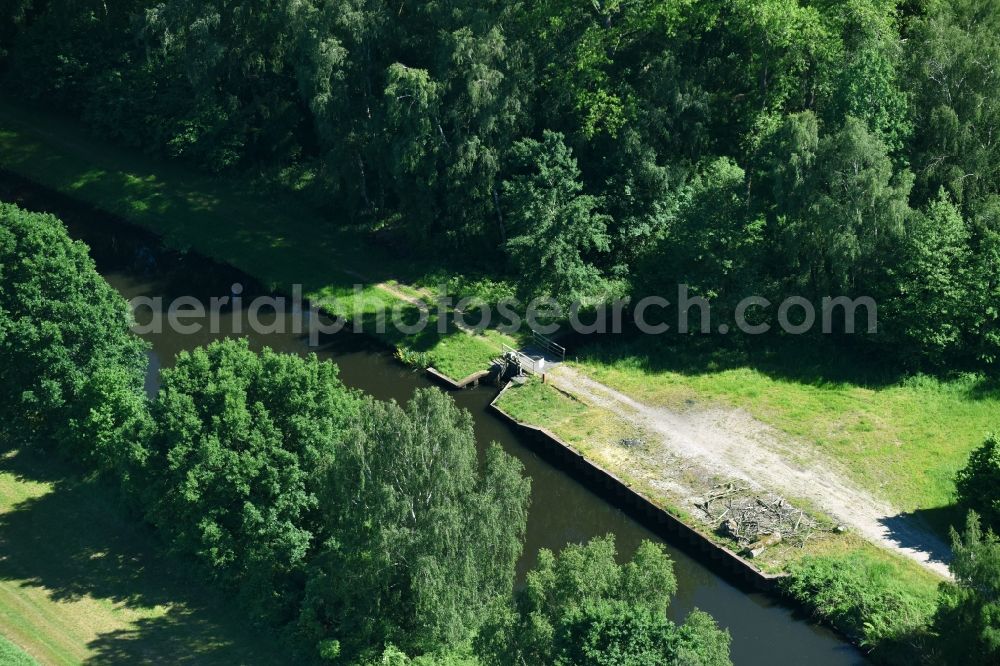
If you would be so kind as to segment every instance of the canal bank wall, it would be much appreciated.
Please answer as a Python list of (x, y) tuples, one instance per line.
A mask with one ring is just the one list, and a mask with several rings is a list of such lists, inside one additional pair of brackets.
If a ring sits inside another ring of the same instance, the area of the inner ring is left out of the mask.
[(509, 382), (498, 393), (489, 406), (490, 411), (519, 431), (546, 457), (552, 459), (576, 477), (583, 480), (588, 488), (605, 496), (615, 505), (633, 515), (655, 532), (674, 542), (679, 542), (698, 555), (708, 558), (710, 562), (730, 577), (758, 591), (778, 594), (777, 583), (785, 574), (770, 574), (762, 571), (731, 550), (717, 543), (703, 533), (657, 505), (614, 474), (593, 462), (545, 428), (524, 423), (504, 411), (497, 403), (510, 386)]
[(437, 383), (451, 389), (455, 390), (467, 388), (471, 386), (477, 386), (480, 381), (491, 374), (489, 370), (484, 370), (470, 374), (470, 375), (460, 380), (455, 380), (432, 367), (428, 367), (425, 371), (430, 378)]

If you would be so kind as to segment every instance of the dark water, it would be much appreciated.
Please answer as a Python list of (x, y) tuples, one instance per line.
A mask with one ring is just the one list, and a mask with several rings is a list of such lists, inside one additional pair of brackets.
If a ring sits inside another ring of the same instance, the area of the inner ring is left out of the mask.
[[(234, 281), (245, 285), (244, 303), (262, 291), (242, 274), (194, 255), (163, 251), (152, 236), (84, 208), (64, 198), (0, 173), (0, 199), (17, 201), (28, 208), (56, 213), (67, 223), (73, 236), (88, 243), (104, 277), (127, 298), (163, 296), (165, 301), (188, 294), (202, 299), (229, 295)], [(694, 606), (709, 612), (731, 633), (733, 662), (738, 665), (808, 664), (812, 666), (842, 666), (867, 663), (860, 653), (833, 633), (804, 620), (768, 596), (743, 590), (667, 541), (666, 545), (675, 563), (679, 589), (669, 614), (680, 621)], [(497, 389), (484, 387), (452, 393), (458, 403), (472, 413), (480, 447), (494, 440), (522, 462), (532, 481), (532, 498), (524, 555), (519, 565), (519, 575), (533, 566), (539, 548), (557, 549), (570, 542), (578, 542), (613, 532), (621, 555), (628, 558), (643, 538), (663, 542), (656, 534), (587, 489), (563, 471), (543, 460), (505, 423), (486, 410)], [(416, 388), (431, 385), (426, 378), (398, 364), (382, 347), (364, 337), (344, 332), (325, 341), (316, 353), (338, 364), (344, 383), (383, 399), (406, 400)], [(155, 385), (155, 369), (170, 363), (178, 351), (194, 348), (222, 336), (205, 331), (190, 335), (166, 333), (145, 336), (153, 344), (151, 386)], [(274, 333), (266, 335), (248, 333), (251, 345), (299, 354), (311, 351), (302, 335)], [(234, 314), (225, 311), (218, 320), (221, 332), (232, 331)], [(243, 332), (249, 331), (244, 312), (240, 313)]]

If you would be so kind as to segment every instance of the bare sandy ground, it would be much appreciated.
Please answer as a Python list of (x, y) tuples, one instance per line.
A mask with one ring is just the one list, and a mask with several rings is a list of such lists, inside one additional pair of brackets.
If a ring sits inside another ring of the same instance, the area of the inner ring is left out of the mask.
[(908, 557), (941, 576), (950, 576), (946, 563), (951, 551), (945, 543), (923, 526), (851, 482), (830, 463), (777, 431), (740, 410), (715, 408), (681, 412), (645, 404), (585, 376), (575, 369), (560, 364), (547, 375), (555, 385), (586, 402), (609, 410), (657, 440), (651, 448), (652, 456), (659, 456), (665, 485), (675, 486), (677, 482), (668, 471), (678, 460), (693, 463), (704, 473), (743, 481), (755, 489), (777, 493), (792, 499), (805, 500), (837, 522), (850, 528), (870, 541)]

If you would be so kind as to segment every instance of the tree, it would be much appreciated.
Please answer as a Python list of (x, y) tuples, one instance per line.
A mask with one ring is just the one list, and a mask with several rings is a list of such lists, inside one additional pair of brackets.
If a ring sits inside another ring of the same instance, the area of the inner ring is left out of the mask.
[(592, 196), (583, 193), (578, 166), (561, 134), (545, 130), (543, 142), (525, 138), (514, 145), (512, 152), (517, 164), (517, 174), (504, 182), (504, 197), (509, 220), (509, 235), (505, 247), (512, 266), (525, 288), (534, 290), (534, 295), (549, 295), (563, 303), (598, 294), (603, 279), (596, 266), (588, 259), (588, 255), (608, 251), (607, 217), (599, 212), (599, 201)]
[(818, 261), (805, 260), (815, 283), (835, 292), (876, 287), (881, 281), (890, 253), (900, 237), (910, 214), (908, 200), (913, 176), (907, 171), (895, 171), (885, 145), (859, 120), (848, 117), (842, 129), (821, 141), (811, 209), (805, 214), (804, 227), (797, 230), (797, 241), (818, 254)]
[(912, 218), (901, 245), (901, 257), (896, 268), (897, 295), (886, 304), (887, 318), (891, 320), (886, 326), (894, 341), (903, 343), (912, 355), (925, 358), (940, 366), (962, 351), (973, 315), (969, 312), (972, 259), (968, 231), (961, 215), (942, 188), (937, 200), (931, 203), (926, 212), (917, 212)]
[(840, 24), (843, 42), (843, 59), (825, 73), (833, 79), (833, 90), (825, 117), (836, 124), (849, 115), (864, 121), (870, 132), (884, 144), (890, 153), (897, 153), (909, 139), (912, 128), (906, 93), (901, 86), (903, 59), (902, 41), (897, 23), (897, 3), (872, 0), (850, 0), (842, 3), (835, 3), (836, 14), (833, 20)]
[(548, 126), (563, 129), (575, 146), (578, 140), (588, 141), (602, 135), (614, 138), (620, 130), (635, 122), (641, 111), (635, 88), (641, 77), (634, 72), (664, 50), (670, 40), (690, 24), (696, 32), (712, 18), (713, 11), (693, 2), (647, 2), (640, 0), (618, 0), (585, 4), (564, 0), (546, 0), (524, 8), (520, 26), (538, 53), (537, 83), (546, 102), (537, 112)]
[(907, 200), (913, 180), (908, 171), (895, 171), (884, 144), (870, 132), (862, 121), (849, 117), (837, 132), (822, 136), (811, 112), (788, 117), (771, 146), (771, 177), (776, 202), (772, 232), (785, 263), (778, 276), (811, 289), (812, 293), (826, 295), (869, 290), (880, 286), (891, 254), (903, 232), (910, 211)]
[(834, 28), (817, 3), (806, 3), (795, 0), (742, 0), (722, 5), (717, 50), (711, 55), (717, 58), (712, 86), (732, 108), (717, 111), (730, 125), (729, 144), (738, 136), (753, 151), (759, 142), (785, 114), (812, 111), (830, 92), (829, 73), (841, 55), (843, 47)]
[(955, 482), (957, 497), (959, 504), (976, 512), (984, 521), (988, 528), (995, 529), (1000, 527), (1000, 439), (995, 435), (990, 435), (981, 446), (973, 451), (966, 466), (957, 473)]
[(971, 252), (969, 273), (969, 291), (970, 301), (964, 310), (970, 316), (971, 342), (978, 361), (987, 366), (995, 366), (1000, 360), (1000, 195), (990, 195), (982, 198), (974, 207), (969, 220), (971, 228), (970, 241)]
[(719, 630), (712, 619), (696, 609), (680, 628), (666, 618), (666, 609), (676, 588), (673, 566), (661, 546), (648, 542), (642, 543), (629, 563), (617, 565), (612, 535), (583, 545), (569, 545), (557, 555), (547, 550), (540, 551), (538, 566), (530, 572), (513, 608), (498, 610), (478, 638), (477, 651), (486, 664), (509, 665), (528, 663), (589, 666), (609, 665), (698, 664), (718, 666), (729, 664), (729, 633)]
[(1000, 148), (995, 140), (1000, 130), (1000, 100), (995, 93), (1000, 75), (1000, 5), (994, 0), (936, 0), (926, 3), (926, 12), (913, 19), (908, 40), (909, 72), (916, 119), (911, 161), (919, 179), (920, 193), (927, 199), (933, 198), (941, 186), (945, 187), (966, 214), (984, 195), (1000, 193)]
[(149, 519), (169, 537), (172, 550), (195, 557), (222, 585), (240, 590), (262, 612), (289, 603), (291, 577), (302, 565), (320, 527), (318, 515), (321, 480), (317, 470), (333, 456), (356, 411), (356, 397), (342, 386), (332, 363), (264, 350), (259, 354), (250, 350), (246, 341), (225, 340), (178, 356), (174, 367), (163, 371), (161, 389), (152, 410), (156, 425), (148, 464), (149, 492), (146, 498)]
[(487, 450), (483, 464), (479, 466), (470, 414), (456, 407), (452, 399), (438, 390), (419, 390), (405, 407), (369, 400), (363, 405), (358, 426), (345, 441), (332, 465), (326, 466), (323, 505), (325, 542), (310, 573), (299, 630), (321, 648), (337, 643), (346, 657), (364, 656), (370, 648), (391, 643), (413, 655), (461, 644), (472, 636), (488, 608), (510, 597), (515, 564), (521, 552), (530, 488), (519, 463), (495, 445)]
[[(302, 126), (309, 120), (296, 103), (293, 63), (296, 24), (289, 20), (290, 3), (285, 0), (239, 0), (235, 2), (178, 0), (169, 0), (134, 13), (134, 37), (142, 47), (140, 62), (153, 69), (152, 84), (160, 88), (160, 94), (151, 98), (135, 89), (165, 122), (159, 138), (170, 155), (195, 160), (214, 171), (241, 164), (279, 166), (303, 150)], [(122, 92), (113, 88), (103, 95), (107, 102), (115, 102)], [(96, 107), (89, 114), (99, 120), (106, 111)], [(142, 66), (126, 68), (126, 72), (142, 72)]]
[(70, 420), (67, 441), (71, 443), (71, 448), (88, 467), (94, 468), (101, 473), (107, 483), (119, 489), (124, 499), (139, 511), (148, 480), (145, 469), (149, 459), (149, 442), (155, 428), (150, 411), (150, 402), (143, 389), (137, 386), (129, 370), (118, 366), (99, 368), (90, 377), (76, 398), (75, 416)]
[(991, 531), (982, 532), (978, 515), (970, 510), (964, 531), (961, 535), (952, 527), (953, 559), (949, 567), (955, 580), (941, 583), (938, 609), (932, 624), (935, 640), (934, 644), (942, 663), (976, 666), (994, 664), (1000, 660), (1000, 539)]
[(126, 301), (99, 275), (85, 245), (71, 240), (61, 222), (52, 215), (27, 212), (13, 205), (0, 203), (0, 422), (7, 438), (20, 444), (50, 447), (58, 443), (89, 464), (103, 456), (87, 438), (71, 436), (71, 423), (88, 420), (90, 410), (101, 408), (95, 398), (95, 391), (122, 391), (126, 401), (142, 400), (147, 363), (145, 343), (131, 333), (132, 316)]
[(621, 276), (636, 267), (637, 259), (651, 251), (656, 242), (666, 233), (683, 197), (683, 169), (659, 164), (656, 152), (634, 128), (622, 129), (618, 138), (613, 141), (617, 147), (608, 148), (602, 171), (607, 174), (604, 200), (609, 216), (609, 230), (612, 270)]
[(763, 221), (752, 218), (745, 201), (746, 187), (746, 173), (729, 158), (717, 158), (700, 169), (685, 188), (673, 224), (645, 259), (639, 276), (647, 282), (648, 293), (672, 293), (677, 284), (687, 284), (693, 293), (712, 298), (734, 296), (754, 288), (757, 281), (754, 273), (761, 249)]

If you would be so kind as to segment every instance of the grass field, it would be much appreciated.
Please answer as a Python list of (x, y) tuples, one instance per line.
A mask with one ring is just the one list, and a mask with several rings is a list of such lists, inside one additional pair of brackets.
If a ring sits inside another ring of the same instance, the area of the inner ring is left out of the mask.
[[(68, 466), (35, 455), (14, 451), (0, 454), (0, 633), (41, 664), (113, 663), (232, 664), (277, 664), (285, 661), (272, 640), (251, 629), (228, 603), (203, 591), (204, 585), (185, 580), (179, 573), (184, 565), (161, 555), (162, 547), (154, 535), (120, 510), (100, 485), (77, 478)], [(0, 664), (20, 664), (17, 650), (0, 639)]]
[[(404, 311), (413, 308), (397, 295), (432, 297), (427, 285), (440, 277), (416, 262), (404, 261), (364, 242), (357, 230), (328, 221), (287, 192), (260, 192), (259, 185), (234, 178), (210, 177), (176, 163), (155, 161), (135, 151), (116, 148), (86, 136), (78, 125), (35, 110), (29, 111), (0, 102), (0, 167), (158, 233), (175, 249), (189, 249), (230, 264), (255, 277), (272, 289), (290, 292), (292, 284), (303, 284), (303, 294), (341, 316), (352, 317), (357, 311), (368, 321), (380, 306), (390, 317), (394, 306)], [(383, 336), (388, 343), (426, 352), (437, 369), (456, 380), (487, 367), (500, 347), (483, 336), (467, 335), (452, 327), (443, 335), (437, 333), (433, 315), (426, 333), (411, 338), (399, 334), (390, 325)], [(364, 283), (354, 305), (356, 283)], [(406, 283), (422, 286), (415, 290)]]
[[(633, 430), (624, 420), (605, 409), (584, 404), (548, 384), (532, 381), (522, 385), (508, 389), (497, 403), (509, 415), (522, 422), (545, 426), (548, 430), (581, 453), (589, 460), (612, 472), (628, 485), (667, 511), (691, 524), (698, 524), (685, 508), (688, 498), (672, 494), (670, 486), (663, 486), (663, 470), (651, 465), (645, 465), (641, 456), (628, 455), (618, 443), (624, 437), (645, 438), (644, 433)], [(902, 595), (913, 608), (924, 609), (913, 617), (899, 617), (899, 621), (917, 630), (935, 608), (940, 578), (913, 561), (874, 545), (851, 531), (840, 533), (819, 530), (802, 546), (781, 544), (770, 549), (753, 563), (770, 573), (787, 572), (806, 558), (852, 567), (861, 561), (873, 575), (865, 579), (866, 591), (877, 598), (891, 593)], [(869, 618), (862, 612), (850, 617), (859, 624), (835, 622), (839, 629), (851, 636), (860, 636)], [(819, 606), (811, 608), (819, 620), (831, 622), (831, 618), (824, 615), (825, 609)], [(734, 545), (714, 533), (706, 533), (709, 538), (729, 547)], [(705, 479), (681, 477), (696, 489)], [(689, 400), (693, 393), (685, 391), (681, 400)], [(844, 590), (832, 589), (830, 595), (844, 594)], [(849, 596), (861, 591), (851, 590), (845, 593)], [(806, 599), (802, 605), (810, 607)]]
[[(591, 377), (649, 404), (685, 409), (692, 405), (722, 404), (737, 407), (822, 454), (862, 487), (882, 497), (902, 511), (918, 513), (943, 534), (949, 523), (963, 520), (949, 509), (954, 503), (954, 474), (966, 463), (969, 454), (991, 432), (1000, 430), (1000, 386), (983, 376), (966, 375), (947, 380), (924, 376), (864, 378), (846, 376), (848, 370), (824, 368), (793, 356), (781, 362), (738, 360), (714, 367), (710, 361), (694, 369), (689, 363), (673, 365), (642, 350), (619, 349), (614, 352), (597, 349), (582, 354), (577, 365)], [(845, 357), (832, 362), (850, 365), (851, 359)]]

